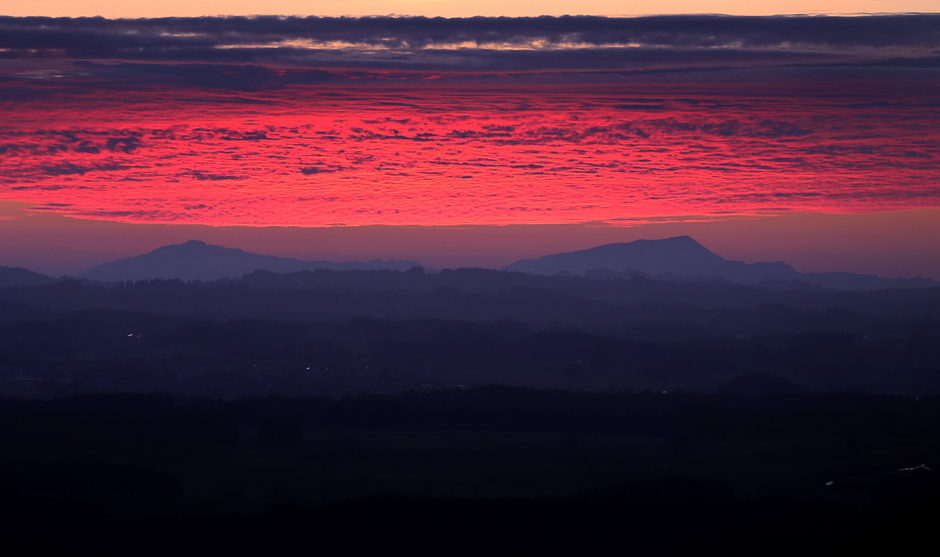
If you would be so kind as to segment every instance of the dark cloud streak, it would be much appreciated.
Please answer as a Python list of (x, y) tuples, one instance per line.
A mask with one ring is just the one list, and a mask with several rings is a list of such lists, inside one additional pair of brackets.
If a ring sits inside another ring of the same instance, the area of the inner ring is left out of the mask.
[(729, 49), (737, 51), (780, 50), (795, 53), (849, 52), (878, 50), (915, 51), (926, 56), (940, 47), (940, 14), (924, 15), (883, 15), (856, 17), (806, 16), (751, 17), (716, 16), (669, 16), (622, 18), (579, 16), (523, 18), (458, 18), (388, 17), (336, 18), (266, 16), (139, 19), (0, 17), (0, 48), (6, 58), (80, 58), (229, 60), (240, 56), (296, 59), (300, 52), (313, 50), (307, 47), (315, 44), (319, 57), (345, 59), (353, 53), (350, 45), (368, 49), (390, 49), (408, 57), (443, 47), (469, 47), (473, 49), (501, 46), (525, 47), (541, 51), (562, 49), (573, 44), (582, 47), (613, 47), (622, 51), (633, 49)]
[(321, 42), (341, 42), (398, 48), (420, 49), (437, 45), (461, 43), (522, 45), (535, 40), (554, 45), (565, 43), (583, 43), (592, 45), (623, 44), (692, 48), (730, 47), (761, 48), (789, 45), (810, 45), (847, 48), (864, 47), (903, 47), (936, 48), (940, 43), (940, 14), (912, 14), (855, 17), (808, 16), (747, 17), (702, 15), (619, 18), (580, 16), (517, 18), (486, 18), (365, 17), (357, 18), (284, 17), (267, 16), (137, 19), (0, 17), (0, 48), (111, 49), (266, 44), (292, 40), (311, 40)]
[(734, 17), (730, 16), (672, 16), (613, 18), (580, 16), (523, 18), (424, 18), (420, 17), (308, 18), (267, 16), (139, 19), (0, 17), (0, 83), (30, 83), (23, 94), (8, 85), (0, 95), (10, 101), (16, 95), (36, 97), (41, 81), (73, 82), (84, 89), (92, 78), (108, 81), (112, 87), (170, 83), (209, 90), (254, 91), (297, 85), (370, 80), (406, 82), (424, 78), (412, 72), (442, 72), (434, 78), (504, 80), (506, 74), (527, 74), (526, 80), (552, 80), (551, 73), (617, 73), (616, 79), (638, 79), (691, 72), (748, 71), (754, 76), (772, 72), (776, 81), (810, 71), (824, 72), (826, 80), (842, 77), (883, 80), (886, 71), (936, 79), (940, 63), (940, 14), (924, 15)]

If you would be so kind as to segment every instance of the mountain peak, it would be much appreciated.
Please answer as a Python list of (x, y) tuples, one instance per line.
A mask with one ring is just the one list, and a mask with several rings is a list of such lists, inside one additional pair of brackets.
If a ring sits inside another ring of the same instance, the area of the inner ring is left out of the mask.
[(643, 245), (654, 247), (658, 249), (680, 249), (706, 251), (712, 253), (703, 245), (690, 236), (686, 235), (672, 237), (659, 239), (652, 239), (648, 240), (644, 239), (626, 243), (622, 243), (618, 245), (630, 245), (634, 244), (638, 246)]
[(590, 272), (593, 277), (624, 277), (643, 274), (661, 277), (690, 279), (717, 278), (740, 284), (763, 285), (776, 288), (791, 288), (814, 284), (829, 288), (848, 289), (864, 289), (894, 287), (906, 288), (933, 284), (929, 281), (914, 281), (903, 279), (891, 281), (871, 275), (855, 275), (848, 273), (800, 273), (784, 262), (748, 263), (727, 260), (709, 250), (690, 236), (685, 235), (670, 238), (607, 244), (584, 250), (545, 256), (537, 259), (521, 260), (504, 268), (508, 271), (518, 271), (544, 275), (565, 274), (586, 275)]
[(711, 252), (703, 245), (690, 236), (686, 235), (672, 237), (659, 239), (653, 239), (649, 240), (645, 239), (637, 240), (633, 242), (621, 243), (616, 245), (626, 245), (635, 244), (642, 245), (644, 244), (662, 247), (691, 248), (703, 250)]
[(216, 258), (243, 258), (251, 256), (258, 257), (275, 257), (273, 256), (256, 255), (237, 248), (230, 248), (225, 246), (207, 243), (203, 241), (194, 239), (178, 244), (172, 244), (163, 246), (138, 257), (145, 257), (149, 256), (158, 257), (193, 257)]
[(221, 246), (215, 246), (202, 241), (193, 239), (179, 244), (173, 244), (162, 246), (153, 250), (154, 252), (159, 251), (188, 250), (203, 249), (211, 247), (223, 247)]
[(403, 271), (420, 264), (413, 261), (383, 261), (378, 259), (365, 263), (357, 262), (334, 263), (327, 261), (304, 261), (299, 259), (255, 254), (240, 249), (211, 244), (198, 240), (190, 240), (183, 243), (163, 246), (145, 254), (96, 266), (80, 275), (85, 278), (110, 282), (155, 279), (173, 279), (210, 281), (222, 278), (233, 278), (259, 270), (281, 273), (320, 269), (348, 270), (357, 269), (390, 269)]
[(581, 274), (594, 269), (604, 269), (616, 272), (622, 272), (631, 269), (654, 275), (669, 273), (687, 275), (714, 276), (721, 266), (730, 263), (710, 251), (690, 236), (685, 235), (670, 238), (607, 244), (584, 250), (545, 256), (538, 259), (520, 261), (504, 268), (511, 271), (524, 271), (539, 274), (554, 274), (560, 272)]
[(677, 244), (684, 245), (693, 245), (703, 247), (700, 243), (690, 236), (688, 235), (682, 235), (673, 237), (656, 240), (646, 240), (649, 242), (657, 242)]

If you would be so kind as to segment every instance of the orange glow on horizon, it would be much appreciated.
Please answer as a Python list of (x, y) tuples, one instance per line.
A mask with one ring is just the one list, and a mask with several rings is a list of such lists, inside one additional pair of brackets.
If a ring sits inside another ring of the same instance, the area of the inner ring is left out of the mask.
[(716, 13), (744, 15), (881, 13), (885, 12), (904, 13), (937, 11), (935, 0), (893, 0), (889, 3), (882, 0), (778, 0), (768, 3), (757, 3), (745, 0), (634, 0), (628, 3), (618, 0), (543, 0), (536, 2), (525, 0), (322, 0), (315, 2), (300, 0), (225, 0), (164, 0), (148, 3), (119, 0), (43, 0), (35, 2), (18, 2), (11, 0), (0, 0), (0, 12), (8, 15), (97, 16), (112, 18), (273, 14), (289, 15), (358, 16), (397, 14), (435, 17), (516, 16), (563, 15), (570, 14), (621, 15)]

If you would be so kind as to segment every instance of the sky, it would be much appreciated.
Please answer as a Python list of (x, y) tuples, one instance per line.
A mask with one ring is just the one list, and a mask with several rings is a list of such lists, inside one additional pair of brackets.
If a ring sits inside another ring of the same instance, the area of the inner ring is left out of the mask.
[(831, 14), (938, 12), (938, 0), (775, 0), (768, 2), (755, 2), (751, 0), (589, 0), (389, 0), (267, 0), (161, 0), (157, 2), (130, 2), (124, 0), (1, 0), (0, 14), (21, 16), (64, 16), (68, 17), (99, 16), (114, 18), (275, 14), (280, 15), (351, 16), (389, 15), (419, 15), (433, 17), (576, 15), (630, 16), (641, 15), (703, 13), (738, 15)]
[[(657, 3), (658, 13), (711, 12), (759, 15), (679, 15), (608, 17), (199, 17), (224, 4), (163, 2), (126, 12), (126, 2), (29, 2), (30, 15), (67, 16), (53, 19), (0, 16), (0, 263), (71, 275), (106, 260), (132, 255), (190, 236), (258, 252), (317, 259), (409, 258), (434, 266), (502, 266), (516, 259), (640, 238), (689, 233), (721, 256), (748, 261), (784, 260), (804, 271), (844, 270), (893, 276), (940, 275), (940, 14), (768, 17), (766, 13), (940, 12), (935, 2), (764, 2), (770, 12), (749, 12), (745, 3)], [(317, 3), (319, 15), (387, 13), (463, 16), (468, 2)], [(618, 3), (558, 3), (538, 4), (541, 13), (617, 14)], [(534, 15), (531, 3), (477, 4), (482, 15)], [(302, 13), (303, 3), (264, 3), (267, 13)], [(19, 17), (27, 3), (0, 4), (0, 12)], [(250, 13), (253, 5), (234, 2), (223, 13)]]

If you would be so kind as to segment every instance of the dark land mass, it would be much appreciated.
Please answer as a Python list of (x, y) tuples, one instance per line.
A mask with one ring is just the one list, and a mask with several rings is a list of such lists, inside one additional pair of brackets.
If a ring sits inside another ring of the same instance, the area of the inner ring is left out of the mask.
[(71, 280), (0, 289), (0, 385), (10, 393), (64, 393), (85, 390), (176, 391), (224, 397), (281, 394), (394, 393), (409, 389), (497, 384), (587, 390), (692, 390), (709, 393), (732, 377), (755, 374), (780, 377), (813, 391), (860, 391), (918, 395), (938, 393), (940, 378), (940, 288), (867, 291), (794, 290), (716, 283), (542, 276), (467, 268), (430, 275), (417, 268), (407, 271), (324, 271), (281, 274), (257, 271), (240, 279), (204, 283), (160, 280), (105, 285)]
[[(47, 400), (1, 400), (0, 414), (0, 506), (9, 543), (24, 538), (34, 547), (81, 542), (180, 546), (195, 535), (218, 548), (254, 543), (270, 548), (315, 539), (318, 545), (381, 548), (393, 542), (424, 550), (468, 535), (461, 545), (596, 550), (625, 539), (640, 552), (715, 551), (725, 554), (790, 553), (809, 546), (830, 550), (915, 547), (933, 537), (933, 519), (940, 494), (937, 472), (920, 464), (940, 458), (940, 399), (874, 395), (794, 393), (753, 398), (728, 395), (593, 393), (501, 387), (474, 388), (335, 398), (266, 397), (228, 401), (165, 395), (94, 394)], [(57, 536), (41, 536), (52, 527)]]
[(389, 543), (438, 548), (459, 539), (462, 546), (591, 549), (617, 544), (642, 552), (792, 553), (811, 546), (835, 552), (929, 542), (940, 489), (934, 468), (940, 460), (940, 287), (846, 291), (783, 284), (739, 285), (726, 281), (548, 276), (470, 268), (428, 274), (419, 267), (411, 270), (254, 272), (237, 279), (210, 281), (153, 280), (120, 283), (42, 279), (0, 288), (0, 507), (10, 539), (23, 539), (35, 548), (62, 543), (179, 545), (195, 535), (216, 547), (301, 543), (387, 548)]
[[(724, 259), (687, 236), (657, 240), (645, 240), (604, 245), (581, 251), (543, 256), (538, 259), (521, 260), (508, 266), (502, 270), (540, 275), (584, 276), (597, 279), (644, 277), (662, 281), (725, 282), (791, 290), (820, 288), (844, 290), (864, 290), (931, 287), (935, 285), (931, 278), (889, 278), (844, 272), (802, 273), (782, 262), (748, 264)], [(82, 273), (78, 278), (107, 282), (171, 279), (209, 281), (238, 278), (255, 271), (265, 271), (278, 274), (321, 270), (344, 271), (357, 270), (361, 271), (376, 270), (405, 271), (420, 266), (427, 272), (438, 272), (414, 261), (402, 260), (351, 262), (310, 261), (256, 254), (193, 240), (182, 244), (164, 246), (149, 253), (96, 266)]]
[(54, 278), (22, 268), (16, 267), (0, 267), (0, 288), (16, 287), (23, 286), (32, 286), (51, 283), (57, 281)]
[(771, 287), (811, 289), (815, 287), (846, 290), (864, 290), (894, 288), (920, 288), (934, 285), (932, 280), (918, 277), (887, 279), (876, 276), (841, 272), (815, 273), (800, 273), (784, 262), (761, 262), (750, 264), (725, 259), (713, 253), (688, 235), (660, 240), (639, 240), (628, 243), (615, 243), (573, 252), (543, 256), (537, 259), (525, 259), (507, 266), (503, 270), (546, 275), (564, 274), (602, 278), (643, 276), (680, 280), (698, 280), (721, 279), (738, 284), (760, 285)]
[(419, 264), (413, 261), (397, 260), (382, 261), (377, 259), (367, 262), (356, 261), (336, 263), (328, 261), (305, 261), (297, 259), (255, 254), (238, 249), (208, 244), (195, 240), (181, 244), (164, 246), (146, 254), (131, 258), (118, 260), (96, 266), (82, 273), (79, 277), (106, 282), (132, 281), (155, 279), (172, 279), (209, 281), (224, 278), (236, 278), (256, 270), (263, 270), (279, 273), (321, 269), (336, 270), (406, 270)]

